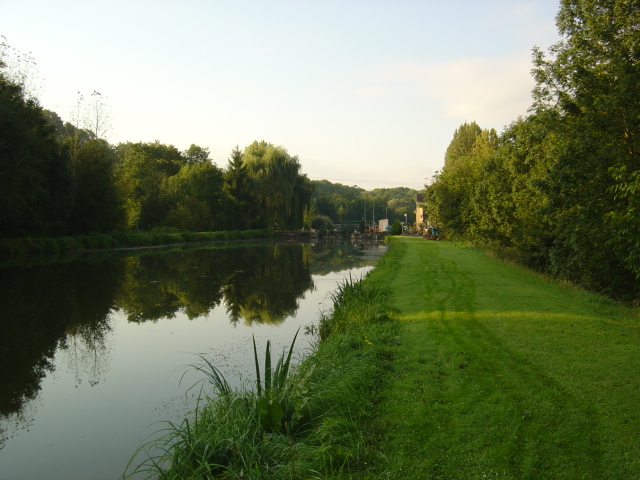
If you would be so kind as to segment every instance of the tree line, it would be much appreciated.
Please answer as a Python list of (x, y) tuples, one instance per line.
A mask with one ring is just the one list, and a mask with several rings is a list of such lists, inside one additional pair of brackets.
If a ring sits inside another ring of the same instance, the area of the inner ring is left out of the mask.
[(562, 39), (545, 54), (538, 47), (533, 50), (533, 74), (536, 84), (530, 109), (498, 135), (495, 130), (483, 129), (474, 122), (462, 124), (455, 132), (445, 155), (444, 167), (426, 187), (427, 213), (431, 222), (442, 224), (448, 233), (514, 249), (523, 261), (561, 277), (618, 298), (637, 299), (639, 294), (640, 264), (640, 2), (619, 0), (562, 0), (556, 22)]
[(43, 109), (35, 98), (27, 93), (21, 76), (16, 77), (0, 56), (0, 237), (58, 236), (125, 231), (152, 231), (156, 229), (174, 229), (182, 231), (208, 231), (265, 228), (297, 228), (308, 222), (314, 185), (302, 172), (298, 157), (290, 155), (284, 147), (257, 140), (241, 150), (238, 146), (232, 151), (226, 169), (220, 168), (211, 161), (208, 149), (193, 145), (184, 151), (159, 142), (109, 144), (101, 135), (104, 131), (103, 103), (97, 91), (92, 97), (90, 127), (64, 122), (56, 113)]
[(57, 113), (42, 108), (28, 86), (30, 75), (21, 65), (34, 65), (27, 55), (20, 57), (21, 62), (6, 62), (8, 45), (4, 41), (0, 50), (0, 238), (80, 235), (96, 233), (151, 231), (207, 231), (256, 229), (260, 228), (293, 229), (314, 226), (314, 216), (323, 219), (323, 224), (344, 223), (370, 224), (381, 218), (401, 219), (415, 209), (414, 198), (416, 191), (406, 188), (378, 189), (368, 192), (359, 187), (334, 184), (326, 180), (312, 181), (302, 174), (299, 157), (290, 155), (285, 148), (257, 140), (243, 149), (233, 148), (225, 168), (217, 167), (209, 157), (209, 149), (192, 144), (185, 152), (161, 142), (110, 144), (104, 137), (109, 128), (107, 106), (100, 92), (93, 92), (88, 103), (80, 95), (71, 122), (64, 122)]
[(382, 219), (389, 219), (390, 226), (395, 220), (404, 221), (404, 215), (408, 214), (410, 221), (416, 207), (415, 198), (417, 191), (406, 187), (378, 188), (368, 191), (356, 185), (350, 186), (332, 183), (327, 180), (313, 181), (315, 188), (313, 198), (314, 214), (328, 217), (335, 223), (342, 224), (359, 225), (364, 222), (369, 225)]

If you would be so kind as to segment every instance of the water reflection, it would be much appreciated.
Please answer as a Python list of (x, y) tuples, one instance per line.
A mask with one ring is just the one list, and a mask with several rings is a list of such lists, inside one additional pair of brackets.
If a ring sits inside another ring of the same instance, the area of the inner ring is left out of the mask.
[[(0, 417), (25, 416), (23, 411), (24, 404), (36, 397), (40, 389), (40, 381), (54, 369), (52, 361), (57, 350), (62, 349), (68, 351), (70, 360), (81, 369), (90, 371), (89, 382), (96, 382), (104, 365), (101, 357), (106, 333), (110, 330), (108, 316), (115, 305), (114, 301), (122, 274), (121, 262), (101, 262), (97, 264), (86, 261), (26, 268), (15, 267), (0, 269), (0, 284), (2, 288), (2, 296), (0, 322), (0, 384), (4, 387), (0, 391)], [(7, 434), (0, 430), (0, 448), (4, 444)], [(30, 418), (22, 418), (22, 423), (28, 423)]]
[(256, 322), (265, 323), (279, 323), (296, 311), (298, 298), (313, 287), (308, 255), (304, 252), (310, 250), (311, 245), (261, 245), (234, 249), (232, 254), (227, 250), (201, 250), (193, 252), (174, 252), (169, 254), (131, 258), (127, 259), (122, 289), (117, 298), (117, 304), (127, 315), (130, 322), (141, 322), (172, 318), (180, 311), (192, 319), (207, 315), (214, 308), (224, 302), (232, 322), (243, 320), (249, 324)]
[(0, 439), (0, 450), (17, 429), (28, 427), (35, 414), (34, 399), (38, 396), (43, 378), (54, 371), (54, 357), (64, 357), (63, 365), (58, 359), (57, 368), (66, 368), (75, 378), (76, 387), (85, 381), (93, 387), (102, 381), (109, 369), (111, 318), (113, 312), (124, 313), (129, 322), (139, 324), (174, 318), (180, 313), (192, 320), (206, 316), (215, 308), (223, 305), (232, 324), (277, 324), (294, 315), (305, 292), (315, 289), (312, 274), (322, 275), (364, 263), (357, 253), (362, 247), (348, 244), (292, 245), (254, 244), (250, 246), (228, 248), (216, 247), (186, 250), (109, 253), (108, 257), (92, 255), (78, 261), (33, 267), (11, 267), (0, 269), (1, 294), (0, 337)]
[(232, 322), (237, 322), (242, 318), (246, 324), (259, 323), (277, 324), (295, 313), (298, 307), (298, 300), (307, 291), (314, 287), (310, 267), (310, 245), (280, 245), (269, 251), (255, 251), (253, 255), (244, 257), (241, 269), (235, 273), (225, 290), (225, 301), (229, 317)]

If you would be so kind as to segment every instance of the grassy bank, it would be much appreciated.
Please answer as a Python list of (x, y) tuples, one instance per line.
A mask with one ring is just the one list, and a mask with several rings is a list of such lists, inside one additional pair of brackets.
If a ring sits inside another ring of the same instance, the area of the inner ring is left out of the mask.
[(394, 239), (388, 253), (364, 282), (347, 282), (334, 293), (334, 313), (322, 317), (316, 332), (317, 351), (280, 382), (287, 356), (283, 354), (279, 367), (267, 368), (256, 351), (256, 363), (262, 365), (257, 382), (240, 391), (229, 391), (213, 365), (201, 367), (213, 381), (198, 410), (180, 425), (169, 425), (165, 437), (153, 446), (164, 453), (130, 469), (130, 478), (207, 478), (298, 479), (321, 478), (386, 479), (640, 479), (640, 322), (638, 312), (601, 297), (553, 282), (513, 264), (500, 262), (471, 247), (406, 237)]
[(144, 233), (98, 234), (81, 236), (52, 238), (44, 237), (14, 238), (0, 239), (0, 256), (12, 256), (48, 254), (52, 255), (85, 250), (94, 250), (124, 248), (139, 248), (175, 244), (270, 238), (274, 236), (272, 230), (248, 230), (246, 231), (195, 232), (165, 233), (160, 232), (152, 233)]
[[(272, 361), (269, 343), (263, 357), (254, 345), (256, 378), (240, 390), (232, 390), (218, 369), (207, 361), (195, 366), (208, 381), (202, 391), (198, 408), (180, 424), (167, 424), (161, 438), (141, 447), (124, 478), (195, 479), (221, 478), (284, 479), (343, 478), (366, 470), (376, 456), (368, 436), (372, 405), (381, 385), (379, 380), (390, 359), (390, 353), (396, 334), (396, 323), (389, 318), (388, 294), (368, 282), (346, 281), (333, 295), (333, 313), (322, 316), (318, 325), (310, 333), (316, 336), (317, 344), (314, 354), (305, 358), (296, 369), (290, 368), (290, 353), (283, 352), (279, 360)], [(150, 455), (145, 461), (137, 462), (144, 450)]]
[(550, 282), (522, 268), (493, 260), (475, 249), (447, 243), (407, 238), (394, 244), (382, 265), (373, 272), (370, 279), (391, 293), (391, 304), (398, 309), (399, 337), (376, 416), (370, 431), (381, 456), (361, 478), (469, 479), (474, 478), (549, 479), (621, 479), (640, 478), (640, 324), (638, 313), (604, 298)]

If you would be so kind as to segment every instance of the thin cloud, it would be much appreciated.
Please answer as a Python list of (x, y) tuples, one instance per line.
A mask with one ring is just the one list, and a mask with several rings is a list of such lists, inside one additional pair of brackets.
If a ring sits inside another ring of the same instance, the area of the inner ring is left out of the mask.
[(426, 70), (424, 78), (427, 95), (442, 104), (446, 117), (462, 120), (475, 120), (480, 123), (505, 125), (524, 114), (531, 103), (531, 91), (534, 85), (534, 81), (530, 74), (531, 64), (529, 56), (518, 55), (506, 57), (457, 59), (453, 61), (432, 65)]
[(357, 98), (364, 99), (374, 98), (378, 97), (382, 94), (384, 90), (382, 86), (376, 85), (371, 86), (367, 86), (358, 88), (355, 91), (355, 95)]
[(392, 98), (420, 102), (424, 109), (436, 113), (436, 109), (446, 117), (460, 121), (476, 121), (482, 125), (501, 127), (510, 123), (525, 114), (532, 102), (531, 93), (534, 86), (534, 81), (530, 72), (532, 67), (530, 52), (522, 52), (516, 55), (498, 57), (464, 58), (434, 63), (420, 62), (400, 62), (378, 68), (374, 71), (361, 72), (363, 86), (354, 89), (354, 95), (358, 98), (373, 101)]

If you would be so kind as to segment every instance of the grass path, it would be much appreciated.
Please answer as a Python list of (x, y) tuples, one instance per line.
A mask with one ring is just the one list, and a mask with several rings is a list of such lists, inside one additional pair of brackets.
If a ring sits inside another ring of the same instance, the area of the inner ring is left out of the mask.
[(637, 313), (602, 298), (553, 284), (526, 270), (491, 259), (475, 249), (408, 237), (394, 245), (384, 262), (372, 274), (372, 280), (380, 282), (391, 291), (393, 305), (399, 310), (400, 330), (398, 344), (373, 428), (377, 446), (386, 459), (372, 466), (366, 478), (423, 479), (472, 479), (497, 478), (530, 479), (640, 479), (640, 323)]

